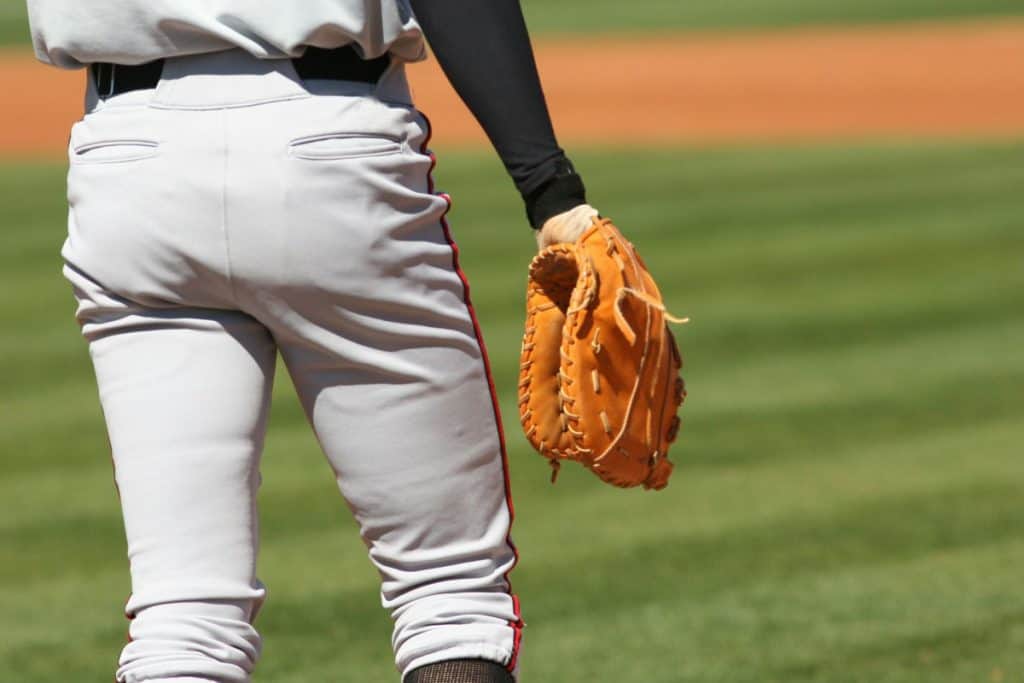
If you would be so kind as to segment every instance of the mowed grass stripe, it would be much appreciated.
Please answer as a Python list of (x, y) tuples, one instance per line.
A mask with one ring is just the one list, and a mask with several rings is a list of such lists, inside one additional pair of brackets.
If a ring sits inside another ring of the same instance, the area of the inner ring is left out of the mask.
[[(775, 263), (762, 253), (755, 263), (745, 263), (744, 273), (731, 279), (719, 269), (699, 268), (690, 273), (659, 268), (669, 276), (661, 278), (666, 296), (679, 302), (674, 308), (691, 316), (696, 324), (680, 331), (680, 338), (712, 343), (715, 349), (741, 353), (755, 336), (766, 351), (812, 351), (815, 347), (889, 342), (932, 331), (950, 330), (952, 321), (975, 332), (983, 332), (986, 325), (1001, 327), (1017, 319), (1016, 312), (1024, 307), (1024, 271), (1019, 266), (1019, 254), (1024, 248), (1022, 244), (987, 250), (973, 242), (928, 250), (901, 245), (898, 249), (860, 252), (851, 257), (840, 251), (835, 260), (814, 259), (811, 265), (787, 267), (783, 255)], [(75, 394), (75, 404), (84, 399), (81, 390), (90, 378), (86, 348), (75, 327), (62, 325), (38, 335), (24, 328), (0, 339), (0, 349), (6, 358), (18, 358), (20, 362), (5, 368), (6, 381), (0, 389), (11, 422), (28, 426), (17, 414), (39, 415), (38, 405), (51, 403), (55, 394)], [(508, 297), (505, 315), (492, 322), (497, 342), (521, 328), (520, 297)], [(689, 289), (687, 281), (702, 281), (702, 270), (721, 287), (709, 282)], [(919, 260), (921, 264), (908, 273), (907, 261)], [(872, 260), (888, 263), (871, 267), (859, 265)], [(281, 374), (278, 383), (287, 386), (287, 375)], [(25, 338), (40, 340), (26, 348)]]
[[(829, 414), (827, 427), (814, 435), (816, 415), (794, 424), (785, 416), (750, 420), (750, 430), (737, 428), (738, 413), (717, 438), (709, 418), (686, 421), (688, 452), (678, 458), (688, 481), (717, 500), (735, 490), (743, 491), (737, 501), (748, 506), (737, 510), (706, 510), (689, 521), (701, 529), (708, 520), (738, 519), (761, 508), (750, 508), (751, 482), (768, 486), (764, 507), (784, 516), (788, 510), (803, 514), (809, 491), (796, 500), (778, 496), (793, 476), (829, 483), (829, 497), (822, 506), (853, 499), (872, 483), (878, 492), (898, 493), (969, 476), (1003, 478), (1020, 473), (1014, 443), (1019, 420), (1013, 410), (998, 418), (980, 411), (983, 416), (965, 412), (960, 419), (936, 420), (939, 426), (929, 429), (892, 429), (889, 420), (911, 423), (922, 418), (918, 414), (886, 416), (885, 420), (849, 420), (845, 424)], [(50, 472), (14, 478), (0, 489), (0, 495), (12, 504), (0, 527), (0, 533), (14, 536), (29, 528), (42, 548), (49, 539), (73, 535), (82, 520), (94, 520), (102, 527), (115, 521), (119, 511), (107, 465), (90, 471)], [(337, 521), (306, 512), (291, 518), (286, 511), (315, 504), (320, 512), (334, 510), (338, 502), (331, 477), (321, 463), (313, 440), (305, 430), (283, 427), (273, 430), (262, 466), (267, 484), (261, 491), (265, 532), (286, 536), (333, 527)], [(510, 442), (516, 482), (527, 488), (527, 496), (540, 512), (520, 514), (555, 514), (567, 490), (575, 505), (584, 509), (592, 498), (594, 514), (609, 506), (625, 514), (634, 501), (593, 485), (591, 475), (571, 469), (563, 472), (556, 488), (540, 485), (547, 479), (545, 462), (528, 450), (522, 437), (512, 430)], [(678, 504), (681, 493), (661, 496), (644, 504), (665, 506), (666, 513)], [(974, 449), (990, 454), (962, 471), (956, 466)], [(112, 553), (121, 556), (121, 538), (103, 536)], [(787, 430), (791, 433), (789, 451), (779, 446)], [(878, 468), (894, 474), (895, 478), (877, 479)], [(733, 454), (745, 442), (750, 455)], [(62, 566), (49, 568), (64, 573), (75, 568)], [(992, 400), (1013, 400), (1014, 394)], [(617, 516), (607, 522), (615, 528)], [(780, 469), (779, 458), (789, 461)], [(690, 434), (699, 428), (705, 434)], [(846, 433), (845, 440), (834, 432)]]
[[(845, 672), (840, 659), (862, 660), (874, 670), (880, 669), (869, 657), (884, 646), (887, 654), (903, 653), (903, 659), (917, 659), (918, 647), (939, 648), (956, 633), (963, 634), (980, 656), (1000, 652), (1012, 640), (1004, 633), (979, 632), (979, 626), (1020, 625), (1020, 612), (996, 601), (998, 595), (989, 587), (984, 595), (985, 611), (962, 603), (942, 612), (944, 618), (908, 633), (915, 626), (893, 608), (875, 604), (874, 597), (921, 585), (944, 594), (970, 585), (964, 562), (986, 567), (996, 579), (1010, 580), (1014, 571), (1003, 559), (1005, 546), (980, 545), (871, 567), (846, 567), (822, 580), (799, 573), (753, 584), (742, 583), (724, 592), (677, 591), (678, 583), (658, 583), (666, 577), (625, 573), (603, 587), (605, 599), (584, 604), (561, 612), (549, 605), (527, 612), (526, 647), (535, 654), (523, 663), (523, 677), (532, 680), (780, 681), (803, 669), (812, 669), (817, 678), (805, 675), (798, 680), (833, 680), (829, 676)], [(269, 651), (275, 652), (274, 680), (313, 681), (325, 677), (354, 658), (368, 669), (370, 680), (389, 680), (385, 649), (362, 633), (354, 635), (346, 623), (363, 619), (385, 634), (390, 627), (375, 614), (376, 606), (358, 596), (327, 594), (278, 606), (277, 620), (267, 624)], [(309, 615), (330, 625), (328, 635), (312, 644), (297, 636)], [(808, 620), (825, 615), (833, 623), (816, 635), (813, 649), (802, 635)], [(620, 585), (651, 584), (653, 599), (644, 601), (618, 595)], [(829, 609), (852, 585), (864, 607), (855, 611)], [(578, 593), (577, 573), (567, 573), (553, 579), (563, 595)], [(944, 583), (921, 573), (926, 566), (947, 571)], [(791, 647), (774, 654), (768, 649), (777, 639), (788, 640)], [(618, 647), (611, 651), (598, 635), (614, 635)], [(582, 575), (588, 576), (607, 567), (587, 564)], [(520, 593), (527, 597), (535, 587), (519, 581)], [(729, 663), (752, 668), (729, 675)], [(678, 626), (685, 623), (687, 636), (683, 641)], [(356, 650), (369, 646), (372, 658)], [(751, 640), (761, 642), (754, 648), (748, 647)], [(708, 673), (719, 667), (717, 677)], [(849, 631), (857, 635), (849, 643)]]
[[(584, 517), (608, 515), (600, 531), (604, 538), (559, 536), (567, 530), (549, 529), (537, 539), (568, 551), (581, 562), (605, 562), (608, 547), (632, 557), (645, 555), (649, 546), (678, 544), (720, 550), (728, 535), (743, 538), (797, 538), (797, 529), (812, 524), (823, 529), (854, 526), (833, 521), (819, 522), (823, 517), (860, 516), (859, 510), (875, 510), (906, 505), (910, 511), (898, 516), (903, 525), (917, 525), (923, 518), (922, 510), (933, 501), (961, 521), (959, 498), (971, 498), (995, 509), (1004, 501), (1004, 511), (973, 509), (971, 514), (1004, 514), (1017, 523), (1017, 485), (1008, 483), (1018, 471), (1015, 457), (992, 458), (967, 473), (958, 473), (955, 465), (967, 447), (987, 448), (1009, 443), (1015, 421), (1010, 419), (971, 431), (968, 439), (940, 435), (926, 438), (894, 437), (884, 444), (860, 443), (827, 452), (799, 467), (782, 462), (769, 446), (758, 450), (748, 469), (729, 468), (723, 473), (691, 468), (675, 495), (660, 497), (653, 514), (685, 514), (688, 525), (666, 528), (656, 525), (636, 531), (629, 501), (592, 487), (590, 479), (568, 487), (576, 500), (576, 513)], [(261, 494), (264, 543), (278, 548), (276, 565), (273, 557), (263, 563), (265, 580), (282, 571), (301, 581), (301, 591), (317, 584), (317, 572), (326, 573), (334, 589), (344, 588), (356, 568), (367, 570), (364, 548), (355, 540), (355, 528), (328, 478), (305, 469), (305, 479)], [(0, 543), (19, 549), (19, 564), (0, 568), (0, 577), (15, 590), (0, 589), (4, 601), (32, 603), (24, 587), (58, 580), (75, 582), (105, 571), (121, 574), (124, 551), (116, 508), (19, 525), (0, 534)], [(542, 472), (536, 472), (537, 459), (518, 448), (514, 452), (519, 485), (534, 490), (546, 486)], [(541, 493), (525, 517), (539, 519), (556, 515), (566, 493), (564, 486)], [(562, 565), (562, 555), (552, 554), (531, 560), (546, 573), (574, 573)], [(775, 497), (799, 480), (812, 486), (797, 498), (780, 503)], [(282, 480), (291, 464), (280, 461), (264, 469), (268, 482)], [(878, 454), (900, 453), (897, 465), (885, 463), (887, 457), (855, 458), (865, 447)], [(372, 577), (363, 570), (360, 585), (369, 590)], [(700, 491), (700, 500), (680, 502), (679, 496), (689, 497)], [(307, 564), (295, 567), (293, 557), (309, 557)], [(942, 535), (951, 533), (947, 524), (935, 524)], [(748, 503), (752, 501), (771, 501), (770, 509)], [(740, 472), (746, 472), (752, 482), (736, 481)], [(772, 533), (770, 527), (786, 527), (785, 533)], [(678, 556), (672, 553), (665, 561), (671, 566)], [(75, 559), (70, 567), (61, 561), (69, 556)], [(999, 533), (999, 525), (988, 524), (993, 533)], [(628, 538), (629, 548), (616, 540)], [(779, 550), (795, 551), (789, 543)]]
[[(819, 278), (893, 277), (893, 288), (860, 287), (865, 295), (905, 288), (935, 293), (929, 274), (945, 274), (946, 285), (968, 286), (958, 271), (971, 268), (978, 277), (1024, 278), (1012, 259), (1015, 249), (1024, 248), (1024, 234), (1018, 229), (1019, 203), (1015, 189), (1024, 184), (1021, 146), (1013, 144), (978, 148), (977, 159), (960, 147), (944, 146), (851, 152), (846, 150), (753, 151), (753, 171), (743, 171), (736, 151), (723, 152), (726, 161), (714, 163), (708, 152), (654, 153), (641, 164), (631, 162), (591, 164), (585, 154), (582, 162), (593, 189), (617, 218), (628, 224), (669, 295), (675, 288), (699, 295), (714, 291), (716, 304), (749, 294), (749, 287), (776, 293), (782, 302), (795, 284), (817, 287)], [(33, 247), (19, 246), (17, 237), (0, 237), (11, 258), (5, 269), (12, 285), (3, 289), (3, 308), (25, 320), (23, 329), (49, 341), (29, 347), (69, 373), (80, 367), (84, 348), (68, 331), (74, 329), (70, 288), (56, 275), (65, 221), (56, 184), (63, 171), (52, 169), (52, 196), (36, 191), (14, 192), (14, 222), (25, 226), (8, 235), (33, 234)], [(462, 212), (463, 199), (476, 211), (481, 205), (467, 183), (455, 180), (456, 207), (452, 217), (458, 235), (481, 245), (465, 259), (486, 258), (495, 276), (474, 279), (474, 295), (510, 302), (522, 297), (509, 283), (521, 281), (524, 261), (529, 258), (529, 237), (520, 224), (518, 206), (492, 161), (475, 170), (494, 173), (494, 187), (505, 187), (504, 205), (481, 221)], [(702, 250), (691, 254), (659, 249), (650, 232), (671, 240), (682, 231)], [(13, 380), (3, 386), (47, 390), (46, 382), (65, 373), (37, 374), (30, 383)], [(0, 335), (0, 349), (26, 349), (22, 335)], [(41, 170), (29, 169), (12, 187), (41, 182)], [(440, 173), (461, 174), (466, 167), (456, 159), (444, 163)], [(1003, 241), (1004, 250), (990, 249), (991, 240), (979, 240), (981, 230)], [(522, 313), (508, 305), (499, 308), (513, 314), (505, 319), (516, 325)], [(708, 168), (699, 174), (703, 187), (689, 187), (695, 169)], [(723, 266), (741, 260), (745, 266), (738, 274)], [(44, 306), (65, 316), (35, 316)], [(7, 371), (31, 373), (33, 368), (18, 363)], [(917, 240), (921, 230), (928, 230), (936, 239)], [(607, 173), (620, 173), (622, 181), (606, 182)], [(33, 273), (27, 280), (17, 274), (20, 268)], [(972, 257), (978, 248), (987, 262)], [(958, 228), (971, 225), (970, 235)], [(42, 335), (44, 323), (52, 334)]]
[[(806, 406), (798, 411), (777, 407), (759, 407), (754, 417), (740, 409), (706, 416), (691, 416), (684, 427), (688, 437), (701, 444), (701, 448), (687, 459), (691, 466), (730, 467), (748, 462), (779, 461), (820, 458), (846, 452), (848, 444), (857, 443), (863, 449), (887, 448), (899, 437), (933, 434), (955, 434), (966, 425), (999, 424), (1020, 416), (1020, 408), (1016, 404), (1024, 378), (1024, 371), (1008, 377), (996, 375), (917, 386), (897, 395), (834, 401), (828, 404)], [(744, 432), (734, 429), (738, 420), (746, 425)], [(755, 443), (751, 443), (750, 432), (758, 434)], [(915, 403), (914, 397), (926, 397)], [(754, 389), (770, 393), (770, 389)]]
[[(1022, 145), (1008, 142), (961, 146), (928, 144), (843, 148), (594, 152), (578, 155), (596, 201), (626, 226), (662, 282), (671, 307), (695, 318), (681, 333), (691, 391), (673, 484), (658, 495), (612, 490), (579, 469), (565, 468), (557, 486), (548, 486), (545, 462), (528, 452), (515, 424), (514, 384), (522, 313), (522, 281), (534, 245), (503, 172), (490, 157), (441, 155), (440, 184), (457, 196), (452, 217), (498, 377), (510, 440), (522, 562), (513, 578), (530, 622), (523, 659), (524, 677), (565, 681), (970, 681), (1021, 661), (1003, 655), (1018, 642), (1023, 604), (1018, 590), (1024, 513), (1019, 504), (1023, 354), (1014, 342), (1024, 334), (1017, 216), (1024, 215)], [(64, 232), (61, 168), (1, 169), (3, 202), (17, 209), (0, 231), (0, 270), (5, 292), (0, 304), (0, 497), (9, 502), (0, 537), (18, 559), (1, 565), (0, 609), (11, 617), (0, 629), (0, 662), (16, 680), (59, 681), (72, 669), (84, 680), (108, 679), (126, 626), (119, 612), (127, 593), (124, 549), (106, 445), (85, 349), (71, 317), (70, 295), (53, 262)], [(264, 461), (262, 575), (273, 596), (259, 622), (268, 643), (257, 681), (309, 682), (348, 676), (361, 680), (393, 680), (386, 615), (380, 610), (375, 575), (282, 371)], [(614, 634), (620, 656), (612, 656), (599, 633)], [(948, 168), (962, 169), (964, 182), (951, 181)], [(60, 659), (46, 656), (73, 640)]]
[[(867, 334), (851, 338), (816, 337), (813, 328), (805, 331), (816, 344), (805, 343), (758, 361), (736, 361), (707, 377), (699, 368), (717, 367), (748, 338), (746, 334), (720, 349), (701, 337), (687, 339), (690, 346), (709, 351), (690, 354), (697, 371), (690, 374), (689, 387), (694, 398), (685, 415), (688, 434), (692, 423), (698, 431), (691, 436), (705, 445), (710, 462), (727, 463), (749, 452), (742, 437), (725, 428), (740, 419), (757, 426), (763, 452), (786, 458), (805, 454), (791, 442), (799, 425), (799, 444), (829, 445), (852, 437), (869, 444), (892, 435), (996, 419), (1015, 414), (1019, 407), (1015, 401), (1024, 373), (1024, 354), (1016, 353), (1013, 340), (1024, 336), (1024, 323), (1017, 321), (961, 330), (938, 326), (913, 335), (901, 330), (880, 340)], [(109, 461), (94, 392), (83, 391), (78, 398), (82, 416), (69, 414), (67, 423), (52, 431), (45, 430), (50, 419), (45, 401), (33, 401), (34, 413), (23, 404), (12, 417), (18, 419), (0, 440), (10, 448), (3, 462), (6, 473), (26, 477), (0, 484), (0, 490), (9, 489), (9, 499), (27, 498), (18, 511), (30, 514), (51, 504), (34, 487), (24, 488), (35, 472), (39, 483), (56, 478), (54, 495), (63, 497), (59, 484), (69, 471), (99, 471), (103, 480), (110, 480)], [(313, 445), (303, 418), (293, 410), (289, 416), (279, 410), (272, 433), (288, 428), (287, 436), (303, 451)], [(921, 361), (926, 354), (933, 360), (954, 358), (965, 345), (977, 350), (937, 369)], [(504, 413), (515, 420), (514, 394), (504, 393)], [(293, 446), (269, 457), (274, 460), (293, 461)], [(514, 377), (498, 376), (509, 387)], [(308, 465), (313, 459), (303, 454), (302, 463)]]
[[(565, 0), (555, 3), (544, 0), (523, 0), (523, 5), (531, 31), (537, 35), (592, 32), (619, 33), (626, 31), (653, 31), (732, 28), (755, 28), (821, 24), (870, 23), (913, 20), (1011, 16), (1024, 14), (1016, 0), (865, 0), (855, 3), (840, 0), (694, 0), (686, 2), (675, 0), (649, 0), (630, 6), (614, 0)], [(0, 45), (27, 45), (30, 39), (25, 0), (0, 0)]]
[[(964, 570), (983, 567), (993, 582), (1013, 580), (1013, 558), (1024, 556), (1020, 542), (955, 544), (958, 532), (970, 536), (971, 526), (959, 519), (954, 532), (930, 553), (908, 553), (899, 533), (882, 532), (892, 540), (895, 552), (878, 563), (865, 563), (855, 538), (831, 546), (829, 533), (819, 531), (792, 539), (798, 551), (791, 554), (769, 537), (733, 538), (736, 563), (719, 563), (720, 550), (704, 555), (701, 547), (640, 548), (607, 564), (588, 557), (584, 566), (567, 566), (554, 580), (561, 600), (548, 600), (528, 613), (530, 647), (542, 655), (533, 658), (532, 675), (544, 674), (553, 662), (560, 673), (567, 661), (581, 656), (607, 674), (622, 666), (595, 647), (593, 623), (620, 634), (621, 652), (648, 652), (651, 670), (635, 672), (656, 680), (786, 680), (857, 680), (831, 676), (845, 672), (848, 662), (862, 659), (869, 669), (878, 669), (880, 650), (889, 661), (914, 660), (928, 648), (948, 660), (947, 643), (962, 655), (965, 643), (980, 654), (1012, 656), (1013, 629), (978, 629), (998, 624), (1019, 629), (1024, 608), (1009, 606), (992, 585), (976, 586)], [(261, 671), (275, 680), (312, 679), (322, 668), (361, 666), (370, 671), (388, 672), (386, 637), (389, 626), (370, 590), (352, 592), (344, 589), (284, 598), (270, 604), (261, 625), (275, 658)], [(18, 670), (55, 674), (54, 664), (42, 655), (53, 643), (39, 636), (23, 640), (8, 661)], [(936, 603), (922, 606), (941, 618), (916, 624), (895, 605), (902, 590), (925, 588)], [(104, 628), (86, 627), (79, 640), (94, 648), (112, 642), (121, 618), (110, 612)], [(677, 581), (691, 572), (707, 577), (705, 563), (714, 559), (719, 584), (712, 586)], [(703, 678), (717, 665), (754, 665), (758, 669), (737, 674), (740, 678)], [(516, 584), (522, 596), (550, 592), (552, 579), (533, 583), (528, 578)], [(653, 563), (654, 570), (638, 576), (631, 569), (636, 562)], [(598, 603), (575, 600), (586, 591), (606, 596)], [(770, 651), (764, 641), (790, 641), (786, 650)], [(310, 622), (325, 625), (315, 639), (305, 635)], [(824, 629), (805, 634), (808, 620), (823, 621)], [(743, 648), (729, 654), (728, 642), (744, 638)], [(888, 509), (883, 506), (878, 512), (904, 513), (913, 507)], [(680, 566), (664, 565), (665, 558), (680, 558)], [(975, 515), (973, 521), (987, 528), (985, 515)], [(86, 659), (88, 653), (71, 651), (67, 657)], [(680, 640), (677, 629), (684, 628), (692, 637)], [(880, 517), (868, 526), (881, 527), (886, 520)], [(588, 579), (595, 576), (607, 576), (604, 583)], [(970, 589), (971, 600), (964, 600), (963, 589)], [(846, 563), (850, 551), (859, 562)], [(776, 670), (780, 678), (763, 678)]]
[(686, 29), (761, 28), (821, 24), (835, 25), (979, 17), (1020, 16), (1024, 13), (1019, 4), (1011, 0), (866, 0), (854, 3), (834, 0), (702, 0), (695, 2), (680, 2), (676, 0), (647, 0), (631, 6), (614, 0), (566, 0), (554, 3), (543, 0), (523, 0), (529, 25), (542, 32), (578, 34), (592, 32), (620, 33), (624, 31), (660, 31)]
[[(527, 631), (531, 648), (541, 651), (523, 669), (535, 680), (550, 680), (562, 674), (569, 660), (580, 670), (578, 680), (721, 681), (751, 683), (799, 681), (947, 681), (985, 680), (994, 667), (1016, 672), (1024, 661), (1020, 648), (1021, 611), (1019, 602), (1007, 602), (998, 587), (1013, 580), (1014, 566), (1024, 560), (1024, 544), (1020, 541), (969, 548), (872, 567), (856, 567), (810, 578), (804, 575), (764, 582), (708, 597), (675, 594), (676, 584), (664, 586), (661, 599), (650, 603), (623, 602), (600, 623), (600, 634), (615, 633), (616, 648), (596, 642), (594, 621), (578, 614), (535, 619), (535, 626)], [(905, 599), (908, 594), (922, 595), (922, 602), (908, 612)], [(643, 576), (627, 576), (619, 583), (642, 582)], [(633, 658), (619, 656), (622, 651), (644, 654)], [(977, 571), (993, 581), (979, 584)], [(561, 585), (564, 592), (572, 589), (568, 580)], [(613, 601), (618, 588), (606, 595)]]
[[(1011, 418), (998, 425), (928, 438), (893, 437), (885, 448), (855, 442), (797, 466), (781, 466), (770, 448), (758, 449), (748, 468), (730, 468), (722, 472), (687, 469), (681, 492), (659, 498), (655, 515), (685, 514), (687, 525), (668, 530), (685, 538), (707, 539), (744, 529), (753, 530), (767, 523), (789, 525), (857, 505), (860, 498), (870, 495), (874, 501), (922, 498), (939, 486), (999, 487), (1020, 472), (1011, 447), (1016, 421)], [(1, 601), (11, 606), (23, 600), (28, 609), (38, 597), (24, 591), (26, 586), (78, 580), (104, 572), (123, 573), (124, 549), (110, 482), (81, 481), (95, 493), (109, 492), (101, 511), (80, 511), (69, 520), (63, 508), (44, 521), (45, 510), (36, 511), (39, 524), (24, 523), (0, 535), (5, 547), (19, 548), (19, 563), (1, 569), (8, 589), (0, 590)], [(280, 484), (261, 498), (264, 514), (264, 540), (270, 545), (294, 545), (294, 552), (279, 553), (288, 568), (296, 556), (315, 558), (310, 567), (327, 560), (338, 565), (338, 578), (350, 575), (352, 566), (363, 567), (365, 554), (355, 538), (354, 527), (327, 477), (305, 468), (304, 478), (284, 487)], [(559, 537), (557, 527), (548, 528), (538, 539), (585, 558), (628, 536), (637, 541), (669, 542), (662, 527), (653, 525), (636, 532), (629, 501), (593, 486), (589, 478), (582, 481), (571, 472), (568, 494), (564, 482), (557, 489), (546, 489), (542, 472), (534, 471), (539, 460), (517, 448), (514, 454), (519, 486), (541, 494), (521, 516), (540, 520), (557, 514), (565, 496), (579, 493), (574, 512), (584, 518), (609, 516), (602, 526), (606, 543), (594, 543), (594, 538)], [(963, 473), (956, 466), (970, 449), (1005, 453), (1002, 458), (991, 458)], [(293, 464), (278, 460), (264, 471), (270, 482), (286, 480)], [(815, 488), (803, 492), (799, 498), (779, 502), (779, 497), (796, 481), (817, 482)], [(679, 509), (679, 494), (688, 499), (695, 490), (703, 496)], [(558, 563), (559, 554), (532, 561), (545, 566)], [(874, 457), (854, 457), (867, 448)], [(899, 453), (899, 460), (888, 464), (892, 453)], [(303, 577), (302, 586), (308, 588), (310, 577)], [(976, 498), (984, 504), (989, 498), (981, 494)], [(340, 556), (335, 547), (346, 546)], [(269, 559), (271, 574), (277, 571)]]
[[(690, 355), (695, 370), (690, 377), (690, 389), (697, 398), (687, 416), (714, 433), (713, 425), (757, 410), (757, 418), (767, 422), (821, 424), (815, 419), (835, 414), (841, 423), (848, 410), (863, 416), (862, 406), (876, 414), (915, 415), (928, 423), (928, 415), (945, 418), (962, 415), (980, 419), (999, 416), (1018, 409), (1014, 400), (1024, 361), (1014, 341), (1024, 335), (1024, 325), (1015, 321), (979, 328), (970, 318), (966, 329), (948, 329), (949, 317), (917, 336), (896, 325), (891, 335), (817, 335), (805, 320), (795, 328), (807, 334), (792, 348), (755, 362), (731, 360), (730, 352), (761, 337), (747, 330), (720, 349), (721, 340), (707, 340), (695, 334), (685, 342), (695, 350)], [(58, 477), (69, 470), (98, 469), (109, 479), (109, 462), (94, 390), (90, 387), (80, 391), (54, 392), (46, 402), (45, 395), (30, 403), (18, 404), (4, 417), (11, 421), (0, 440), (7, 456), (1, 462), (6, 473), (56, 472)], [(278, 423), (305, 432), (305, 420), (293, 410), (290, 416), (279, 410)], [(63, 419), (51, 428), (53, 405), (67, 406)], [(925, 353), (933, 360), (956, 359), (937, 369), (920, 361)], [(729, 361), (729, 365), (705, 381), (701, 368), (720, 366)], [(17, 500), (21, 483), (9, 479), (0, 489), (10, 487), (11, 495)], [(514, 396), (505, 394), (505, 412), (514, 419)], [(509, 386), (514, 378), (506, 371), (498, 376)], [(813, 426), (807, 435), (811, 440), (823, 435)], [(959, 351), (971, 345), (979, 352), (964, 355)], [(774, 351), (785, 344), (766, 343), (765, 349)], [(862, 432), (865, 425), (853, 424), (850, 428)], [(801, 375), (801, 367), (817, 370)]]
[[(1014, 195), (1007, 191), (1020, 183), (1024, 173), (1020, 159), (1024, 145), (1011, 143), (969, 148), (950, 144), (824, 149), (817, 147), (782, 149), (768, 147), (747, 152), (743, 149), (671, 151), (651, 150), (642, 163), (623, 158), (623, 169), (603, 164), (590, 165), (588, 155), (577, 155), (590, 188), (600, 193), (602, 203), (622, 204), (616, 215), (641, 216), (646, 230), (662, 233), (692, 232), (695, 241), (704, 236), (707, 242), (721, 244), (725, 237), (773, 239), (827, 225), (837, 234), (873, 228), (880, 215), (900, 218), (890, 227), (909, 231), (914, 223), (934, 221), (959, 225), (958, 216), (967, 211), (981, 211), (980, 224), (989, 211), (1001, 212), (1014, 203)], [(673, 168), (672, 173), (663, 173), (666, 166)]]

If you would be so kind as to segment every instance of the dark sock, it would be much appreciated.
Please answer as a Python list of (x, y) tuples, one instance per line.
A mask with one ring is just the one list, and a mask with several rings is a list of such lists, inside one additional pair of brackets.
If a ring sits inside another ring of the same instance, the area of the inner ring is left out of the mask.
[(480, 659), (457, 659), (426, 665), (413, 670), (403, 679), (403, 683), (515, 683), (513, 676), (504, 666), (492, 661)]

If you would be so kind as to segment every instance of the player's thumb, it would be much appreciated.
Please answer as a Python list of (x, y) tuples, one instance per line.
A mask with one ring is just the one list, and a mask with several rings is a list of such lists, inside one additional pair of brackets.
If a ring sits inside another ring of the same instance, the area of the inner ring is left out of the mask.
[(554, 216), (547, 220), (537, 232), (538, 248), (542, 250), (553, 244), (575, 242), (585, 230), (591, 226), (593, 219), (599, 215), (598, 211), (588, 204), (581, 204), (570, 210)]

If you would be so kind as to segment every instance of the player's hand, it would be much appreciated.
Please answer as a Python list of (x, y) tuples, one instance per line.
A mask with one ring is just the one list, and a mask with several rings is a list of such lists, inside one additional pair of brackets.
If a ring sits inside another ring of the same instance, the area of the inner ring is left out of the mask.
[(553, 244), (564, 243), (574, 243), (585, 230), (591, 227), (593, 218), (599, 215), (597, 210), (588, 204), (582, 204), (570, 210), (557, 215), (547, 220), (537, 232), (536, 236), (539, 251)]

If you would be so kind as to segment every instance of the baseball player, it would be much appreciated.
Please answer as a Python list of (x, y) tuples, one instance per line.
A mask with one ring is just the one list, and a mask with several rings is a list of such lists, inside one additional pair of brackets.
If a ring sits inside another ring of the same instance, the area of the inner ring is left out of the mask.
[(69, 149), (69, 232), (62, 254), (93, 363), (113, 456), (131, 563), (130, 639), (120, 655), (117, 682), (248, 682), (262, 647), (253, 623), (267, 592), (255, 573), (258, 539), (256, 491), (276, 354), (280, 353), (381, 578), (382, 603), (394, 619), (393, 646), (398, 669), (407, 683), (515, 681), (523, 621), (507, 577), (517, 558), (509, 533), (513, 515), (500, 419), (480, 333), (444, 216), (449, 202), (432, 190), (428, 123), (410, 98), (403, 65), (425, 58), (424, 34), (452, 83), (487, 132), (522, 196), (540, 245), (574, 239), (597, 213), (586, 204), (583, 183), (554, 138), (518, 0), (356, 0), (167, 2), (160, 0), (27, 0), (37, 57), (59, 68), (86, 68), (86, 115), (72, 127)]

